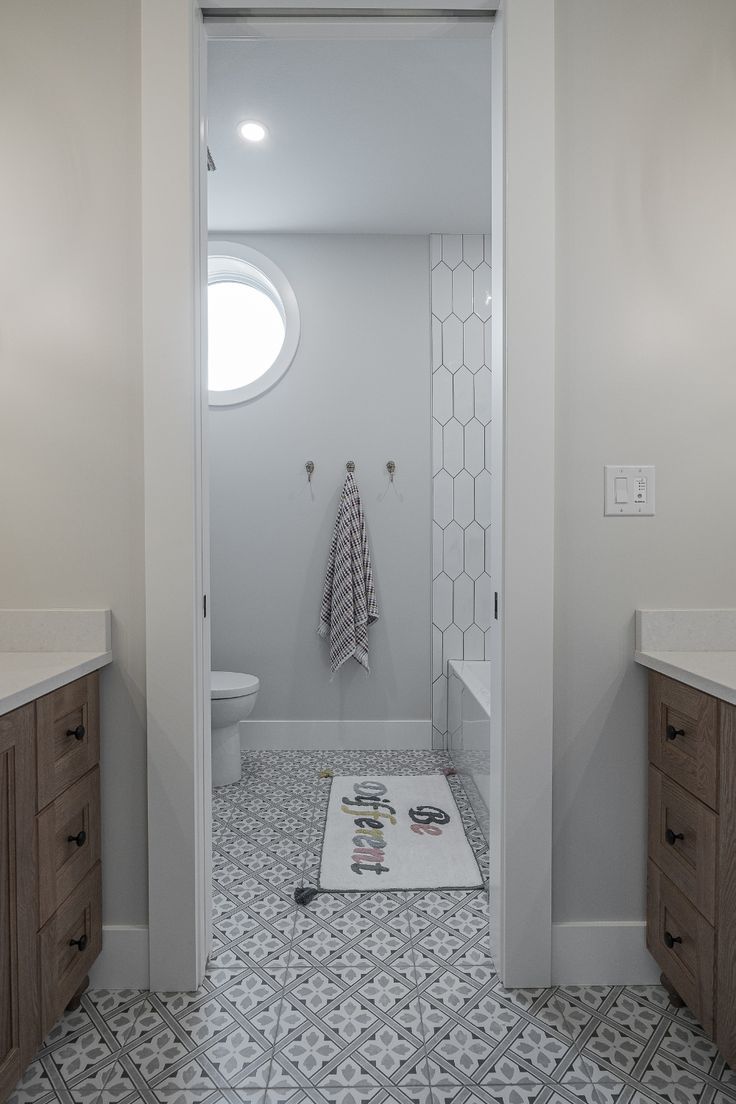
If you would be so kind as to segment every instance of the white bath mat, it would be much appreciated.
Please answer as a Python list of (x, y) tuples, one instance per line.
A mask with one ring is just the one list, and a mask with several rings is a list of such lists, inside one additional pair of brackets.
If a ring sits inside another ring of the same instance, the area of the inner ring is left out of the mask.
[(319, 879), (320, 889), (328, 892), (482, 888), (483, 880), (446, 777), (434, 774), (391, 776), (336, 776), (332, 781), (324, 832)]

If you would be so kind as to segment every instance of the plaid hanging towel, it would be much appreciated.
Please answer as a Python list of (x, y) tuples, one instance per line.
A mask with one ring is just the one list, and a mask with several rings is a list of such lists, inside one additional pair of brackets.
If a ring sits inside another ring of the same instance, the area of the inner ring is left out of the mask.
[(352, 656), (369, 672), (367, 627), (377, 621), (378, 617), (364, 515), (355, 479), (350, 471), (345, 481), (331, 543), (317, 633), (330, 641), (330, 662), (332, 673), (336, 671)]

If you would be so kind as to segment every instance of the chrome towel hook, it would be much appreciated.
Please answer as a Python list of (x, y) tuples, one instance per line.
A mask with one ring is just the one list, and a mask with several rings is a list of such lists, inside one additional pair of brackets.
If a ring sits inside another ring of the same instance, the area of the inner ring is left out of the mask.
[(388, 471), (390, 478), (390, 482), (393, 483), (396, 470), (396, 464), (394, 460), (389, 460), (386, 464), (386, 470)]
[(312, 476), (315, 470), (315, 466), (314, 461), (310, 460), (305, 463), (305, 468), (308, 474), (308, 482), (311, 483)]
[(355, 463), (352, 459), (346, 462), (346, 470), (350, 473), (355, 472)]

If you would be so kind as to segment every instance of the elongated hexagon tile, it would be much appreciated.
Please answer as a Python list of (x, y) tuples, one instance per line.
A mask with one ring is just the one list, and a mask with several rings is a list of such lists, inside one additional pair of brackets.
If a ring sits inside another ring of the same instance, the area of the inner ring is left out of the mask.
[(473, 521), (475, 508), (474, 499), (474, 479), (467, 471), (463, 470), (454, 479), (454, 518), (461, 527), (466, 527)]
[(490, 525), (491, 521), (491, 507), (492, 481), (490, 472), (484, 470), (475, 478), (475, 518), (481, 526), (485, 527)]
[(483, 239), (484, 243), (484, 259), (486, 263), (490, 266), (492, 261), (491, 246), (491, 234), (486, 234)]
[(460, 367), (453, 377), (453, 410), (455, 418), (462, 423), (465, 424), (473, 418), (474, 412), (474, 378), (467, 368)]
[(464, 322), (463, 333), (463, 362), (473, 373), (483, 366), (485, 353), (484, 348), (484, 323), (477, 315), (473, 314)]
[(453, 376), (446, 368), (441, 367), (433, 374), (432, 389), (432, 413), (434, 418), (443, 425), (453, 416)]
[(463, 426), (454, 417), (445, 424), (443, 431), (443, 468), (453, 476), (457, 475), (464, 467), (464, 433)]
[(439, 629), (444, 631), (452, 622), (453, 610), (452, 611), (453, 589), (452, 581), (443, 572), (433, 583), (433, 622)]
[(440, 629), (436, 625), (432, 625), (432, 680), (438, 678), (443, 672), (442, 655), (443, 635)]
[(474, 520), (464, 531), (464, 569), (471, 578), (475, 580), (483, 573), (485, 565), (484, 546), (485, 535), (483, 528)]
[(431, 321), (431, 342), (432, 370), (434, 371), (439, 368), (442, 362), (442, 322), (433, 315)]
[(432, 270), (431, 279), (431, 307), (433, 315), (442, 321), (452, 312), (452, 270), (444, 263), (440, 263)]
[(446, 732), (447, 718), (447, 681), (446, 676), (442, 675), (434, 681), (432, 689), (432, 714), (434, 726), (442, 733)]
[(484, 660), (485, 646), (484, 632), (474, 623), (464, 634), (463, 658), (466, 660)]
[(474, 622), (483, 630), (490, 628), (492, 617), (492, 593), (490, 577), (484, 573), (476, 580), (475, 589)]
[(443, 570), (451, 579), (455, 579), (463, 570), (464, 553), (463, 540), (463, 529), (453, 520), (445, 529), (443, 535)]
[(438, 234), (430, 234), (429, 248), (430, 252), (430, 267), (433, 268), (438, 264), (439, 264), (442, 258), (442, 235)]
[(442, 424), (436, 419), (432, 417), (432, 474), (435, 476), (442, 467), (443, 442), (442, 431)]
[(483, 424), (490, 422), (492, 414), (492, 383), (490, 369), (483, 367), (474, 374), (474, 397), (475, 417)]
[(436, 521), (432, 522), (432, 556), (433, 580), (442, 572), (443, 531)]
[(453, 620), (455, 624), (464, 630), (470, 627), (474, 619), (474, 584), (472, 579), (464, 573), (454, 581), (453, 600)]
[(445, 264), (452, 269), (458, 265), (462, 259), (462, 235), (457, 235), (446, 234), (442, 236), (442, 258)]
[(465, 467), (473, 476), (477, 475), (483, 470), (485, 463), (485, 441), (484, 426), (474, 417), (466, 425), (464, 431), (464, 461)]
[(443, 672), (447, 674), (447, 663), (451, 660), (456, 660), (463, 659), (463, 634), (459, 627), (455, 625), (451, 625), (445, 631), (443, 635)]
[(473, 273), (473, 311), (486, 321), (491, 315), (491, 272), (489, 264), (483, 263), (476, 268)]
[(453, 479), (446, 471), (442, 470), (433, 478), (433, 496), (434, 504), (433, 508), (435, 522), (443, 528), (453, 519)]
[(483, 236), (474, 234), (472, 235), (463, 235), (462, 244), (463, 261), (472, 269), (476, 268), (484, 259), (484, 249)]
[(473, 272), (465, 263), (461, 263), (453, 270), (452, 297), (452, 312), (464, 322), (473, 312)]
[(463, 347), (463, 325), (459, 318), (453, 313), (448, 316), (442, 324), (442, 362), (449, 371), (454, 373), (462, 365), (464, 352)]

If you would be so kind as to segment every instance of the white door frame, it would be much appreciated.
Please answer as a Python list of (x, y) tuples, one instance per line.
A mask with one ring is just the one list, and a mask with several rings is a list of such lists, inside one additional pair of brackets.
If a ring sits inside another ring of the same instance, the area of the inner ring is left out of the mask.
[[(209, 947), (209, 624), (202, 618), (208, 566), (202, 535), (206, 521), (206, 392), (202, 369), (206, 237), (202, 151), (204, 145), (201, 7), (239, 8), (234, 0), (141, 0), (142, 215), (146, 634), (147, 661), (150, 985), (156, 989), (193, 989), (202, 981)], [(554, 6), (547, 0), (503, 0), (493, 54), (503, 62), (502, 94), (494, 98), (494, 144), (505, 150), (500, 189), (494, 196), (494, 373), (505, 394), (503, 424), (493, 451), (502, 471), (502, 493), (493, 497), (493, 523), (503, 535), (499, 592), (500, 619), (494, 631), (494, 687), (503, 799), (500, 823), (497, 965), (505, 985), (549, 984), (551, 919), (552, 659), (554, 507)], [(336, 8), (448, 8), (447, 0), (343, 0)], [(315, 7), (312, 0), (259, 0), (259, 9)], [(496, 2), (464, 0), (462, 9), (496, 9)]]

